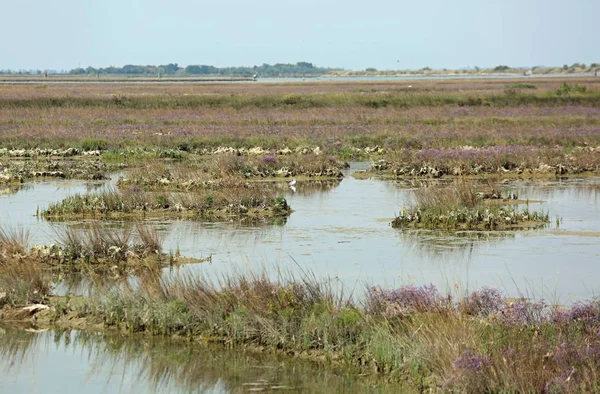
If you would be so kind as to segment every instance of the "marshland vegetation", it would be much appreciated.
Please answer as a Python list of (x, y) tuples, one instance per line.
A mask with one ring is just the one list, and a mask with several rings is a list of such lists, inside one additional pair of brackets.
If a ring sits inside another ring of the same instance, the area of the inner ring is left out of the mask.
[[(285, 354), (343, 368), (373, 377), (384, 377), (388, 383), (401, 384), (407, 390), (445, 392), (449, 391), (472, 392), (511, 390), (522, 392), (595, 391), (598, 387), (597, 373), (599, 367), (597, 330), (600, 307), (597, 300), (579, 302), (570, 307), (563, 307), (525, 298), (508, 299), (498, 290), (486, 288), (458, 295), (442, 294), (433, 285), (419, 286), (407, 285), (394, 289), (372, 286), (359, 298), (342, 295), (331, 283), (308, 275), (300, 277), (281, 276), (277, 281), (264, 276), (230, 276), (217, 283), (194, 277), (146, 282), (144, 287), (98, 291), (90, 296), (55, 297), (50, 295), (42, 276), (28, 270), (18, 293), (5, 286), (3, 321), (27, 321), (38, 327), (52, 327), (103, 330), (173, 337), (196, 342), (222, 344), (229, 348)], [(22, 308), (26, 301), (44, 302), (49, 308), (30, 313)]]
[[(203, 260), (186, 258), (171, 250), (168, 254), (163, 251), (162, 242), (153, 228), (141, 222), (119, 228), (112, 228), (98, 221), (88, 221), (78, 228), (70, 228), (56, 229), (55, 242), (41, 245), (31, 245), (31, 234), (23, 230), (19, 230), (0, 228), (0, 259), (4, 281), (0, 287), (5, 291), (9, 289), (19, 289), (22, 285), (21, 280), (29, 281), (37, 285), (50, 279), (44, 277), (48, 274), (70, 275), (75, 273), (82, 274), (104, 275), (111, 278), (118, 278), (148, 272), (159, 272), (161, 268), (202, 261)], [(26, 272), (36, 273), (28, 278)]]
[[(165, 253), (155, 233), (137, 221), (155, 218), (282, 222), (293, 212), (283, 193), (291, 193), (286, 182), (298, 178), (299, 196), (310, 194), (308, 180), (317, 179), (331, 189), (339, 185), (349, 160), (373, 161), (368, 174), (417, 182), (413, 205), (407, 205), (394, 220), (393, 227), (456, 230), (519, 230), (548, 225), (552, 212), (534, 210), (497, 182), (505, 178), (550, 178), (600, 173), (600, 79), (580, 78), (565, 81), (557, 79), (452, 81), (383, 82), (261, 84), (29, 85), (1, 85), (0, 94), (0, 182), (19, 183), (42, 177), (101, 179), (119, 170), (119, 179), (113, 187), (86, 194), (74, 194), (41, 208), (40, 218), (84, 222), (82, 231), (67, 222), (53, 245), (31, 247), (27, 234), (0, 230), (0, 321), (17, 320), (41, 327), (97, 329), (171, 337), (304, 358), (386, 379), (416, 391), (491, 392), (495, 391), (554, 392), (597, 391), (599, 304), (594, 300), (564, 306), (550, 305), (526, 296), (514, 298), (489, 288), (448, 295), (431, 286), (401, 286), (393, 290), (377, 286), (345, 295), (330, 282), (310, 275), (269, 277), (255, 274), (226, 276), (220, 280), (191, 274), (172, 278), (161, 274), (163, 268), (189, 261), (173, 253)], [(86, 296), (55, 295), (55, 274), (97, 274), (113, 279), (150, 272), (141, 285), (95, 288)], [(87, 222), (112, 219), (112, 227)], [(32, 302), (48, 308), (23, 311)], [(400, 207), (391, 205), (385, 224)], [(451, 183), (427, 179), (453, 177)], [(116, 231), (114, 218), (126, 229)], [(494, 179), (485, 185), (479, 178)]]
[(235, 85), (121, 85), (116, 89), (104, 86), (50, 85), (1, 85), (0, 117), (2, 157), (48, 157), (69, 150), (70, 154), (92, 153), (107, 163), (132, 163), (137, 158), (149, 158), (185, 160), (216, 153), (231, 153), (269, 160), (270, 155), (286, 161), (282, 156), (302, 156), (315, 153), (338, 159), (386, 159), (386, 172), (401, 176), (460, 175), (513, 172), (524, 177), (529, 172), (557, 175), (597, 172), (600, 140), (598, 109), (600, 98), (597, 78), (576, 78), (566, 82), (554, 77), (527, 82), (537, 89), (524, 88), (504, 80), (458, 81), (413, 81), (410, 88), (403, 82), (302, 83)]
[[(504, 194), (497, 184), (490, 182), (479, 186), (473, 182), (460, 179), (449, 186), (435, 187), (429, 187), (418, 189), (414, 192), (414, 202), (408, 207), (403, 207), (392, 223), (392, 227), (406, 227), (432, 229), (485, 230), (510, 230), (532, 228), (543, 226), (549, 222), (549, 216), (548, 212), (530, 210), (528, 201), (517, 201), (518, 196)], [(521, 209), (513, 207), (517, 202), (528, 207)]]

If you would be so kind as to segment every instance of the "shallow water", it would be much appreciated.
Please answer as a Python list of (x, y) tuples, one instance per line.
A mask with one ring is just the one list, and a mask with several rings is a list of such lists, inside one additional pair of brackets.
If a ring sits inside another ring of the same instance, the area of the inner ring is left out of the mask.
[(153, 338), (147, 338), (72, 331), (61, 332), (57, 331), (31, 332), (14, 328), (0, 326), (0, 392), (13, 394), (22, 393), (86, 393), (233, 393), (258, 391), (275, 392), (352, 393), (375, 392), (398, 392), (398, 388), (386, 387), (375, 389), (347, 374), (336, 374), (296, 360), (293, 364), (281, 359), (194, 345), (187, 342)]
[[(212, 256), (212, 263), (197, 264), (184, 267), (178, 272), (191, 272), (214, 278), (224, 273), (265, 269), (274, 273), (280, 271), (309, 271), (321, 278), (333, 278), (350, 290), (356, 288), (359, 294), (365, 284), (397, 285), (405, 283), (433, 283), (444, 290), (460, 291), (485, 286), (500, 287), (510, 296), (525, 294), (565, 303), (594, 296), (600, 288), (595, 279), (600, 272), (600, 177), (533, 182), (519, 181), (506, 183), (506, 188), (517, 193), (520, 199), (540, 200), (544, 202), (530, 204), (530, 209), (540, 209), (551, 212), (552, 222), (547, 229), (514, 233), (496, 232), (450, 234), (446, 233), (393, 230), (389, 224), (398, 211), (410, 198), (411, 190), (420, 185), (372, 180), (358, 180), (348, 176), (340, 182), (318, 184), (298, 182), (295, 194), (283, 183), (281, 187), (294, 211), (285, 224), (248, 226), (237, 223), (214, 223), (165, 220), (153, 222), (164, 239), (165, 250), (180, 251), (183, 256), (204, 257)], [(67, 223), (51, 224), (34, 216), (36, 209), (71, 194), (85, 192), (89, 189), (107, 187), (110, 183), (88, 183), (80, 181), (48, 181), (29, 184), (16, 193), (0, 195), (0, 217), (3, 225), (23, 227), (32, 231), (35, 244), (56, 241), (56, 228), (73, 224)]]
[[(408, 183), (360, 180), (348, 176), (340, 182), (298, 182), (295, 193), (284, 182), (280, 185), (294, 211), (285, 224), (248, 226), (237, 223), (207, 223), (188, 221), (153, 221), (165, 241), (165, 250), (179, 250), (183, 256), (212, 257), (212, 262), (181, 267), (174, 275), (193, 273), (214, 279), (224, 273), (265, 269), (275, 275), (279, 272), (312, 272), (319, 278), (332, 278), (341, 286), (360, 294), (366, 284), (397, 285), (403, 283), (434, 283), (443, 290), (460, 291), (485, 285), (500, 287), (510, 296), (525, 294), (565, 303), (593, 296), (600, 290), (596, 279), (600, 268), (600, 177), (532, 182), (516, 181), (503, 186), (523, 199), (531, 199), (530, 208), (549, 211), (553, 220), (547, 229), (521, 232), (488, 232), (451, 234), (427, 231), (404, 231), (392, 229), (389, 224), (396, 213), (410, 198), (411, 190), (428, 182)], [(232, 393), (257, 391), (278, 392), (400, 392), (401, 388), (385, 386), (372, 387), (354, 377), (316, 368), (301, 362), (227, 351), (160, 339), (77, 332), (49, 331), (38, 333), (0, 326), (0, 393), (80, 393), (181, 392)], [(109, 187), (116, 181), (114, 176), (110, 182), (58, 181), (39, 181), (0, 193), (0, 225), (19, 226), (31, 231), (34, 244), (55, 242), (58, 229), (79, 223), (50, 223), (35, 217), (36, 209), (75, 193), (83, 193)], [(122, 222), (110, 222), (116, 227), (124, 226)], [(363, 168), (362, 164), (355, 164), (351, 170)]]

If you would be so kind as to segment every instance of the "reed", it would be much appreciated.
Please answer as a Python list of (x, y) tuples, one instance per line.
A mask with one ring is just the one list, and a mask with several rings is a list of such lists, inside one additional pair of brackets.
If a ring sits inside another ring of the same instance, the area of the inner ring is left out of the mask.
[(77, 301), (65, 309), (64, 321), (58, 316), (57, 324), (68, 324), (68, 316), (74, 313), (94, 324), (100, 320), (105, 326), (157, 335), (178, 336), (222, 344), (228, 347), (280, 352), (293, 356), (329, 362), (363, 374), (384, 376), (388, 381), (401, 382), (416, 390), (438, 392), (572, 392), (597, 390), (600, 364), (597, 330), (600, 326), (600, 308), (597, 300), (577, 303), (567, 308), (523, 298), (508, 299), (498, 290), (485, 288), (457, 297), (441, 293), (432, 285), (421, 286), (409, 285), (393, 289), (370, 286), (362, 297), (344, 297), (327, 281), (321, 281), (311, 276), (297, 277), (289, 276), (270, 281), (266, 275), (234, 275), (215, 283), (190, 276), (173, 280), (159, 280), (136, 289), (98, 293), (90, 299)]
[(288, 216), (291, 212), (284, 197), (277, 197), (273, 191), (263, 185), (246, 183), (237, 181), (232, 183), (221, 182), (210, 187), (201, 187), (190, 192), (152, 191), (145, 191), (135, 184), (124, 187), (118, 190), (108, 190), (100, 193), (70, 196), (59, 202), (50, 205), (42, 214), (45, 218), (52, 219), (77, 218), (89, 217), (93, 218), (112, 217), (128, 218), (133, 219), (154, 216), (194, 217), (199, 218), (226, 219), (234, 217), (241, 218), (275, 218)]
[(22, 229), (6, 229), (0, 226), (0, 308), (6, 305), (11, 307), (24, 306), (29, 303), (38, 303), (46, 300), (52, 288), (51, 282), (43, 272), (42, 267), (33, 260), (27, 257), (30, 234)]
[(520, 203), (527, 208), (519, 209), (507, 205), (515, 202), (508, 199), (503, 199), (499, 186), (489, 183), (482, 189), (476, 187), (474, 183), (465, 179), (460, 179), (449, 186), (421, 188), (415, 191), (413, 204), (402, 209), (400, 213), (392, 222), (392, 227), (405, 227), (435, 229), (465, 229), (472, 230), (476, 229), (499, 230), (540, 227), (549, 222), (549, 213), (530, 211), (526, 201)]

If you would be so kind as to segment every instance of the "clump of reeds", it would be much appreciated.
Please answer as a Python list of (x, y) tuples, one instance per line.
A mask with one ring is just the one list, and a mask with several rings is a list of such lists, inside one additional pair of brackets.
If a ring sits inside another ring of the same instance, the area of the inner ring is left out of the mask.
[(274, 191), (262, 185), (236, 181), (232, 183), (221, 183), (188, 192), (176, 192), (162, 191), (148, 192), (135, 185), (125, 186), (120, 190), (110, 190), (99, 193), (71, 196), (57, 203), (52, 204), (41, 214), (47, 218), (83, 217), (88, 216), (93, 217), (104, 216), (139, 217), (155, 215), (183, 215), (210, 218), (249, 217), (274, 217), (287, 216), (291, 212), (287, 203), (283, 197), (277, 197)]
[(536, 226), (542, 225), (549, 222), (549, 213), (531, 211), (527, 208), (520, 210), (514, 207), (503, 206), (501, 192), (498, 185), (489, 184), (480, 192), (474, 183), (464, 180), (460, 180), (449, 186), (421, 188), (414, 192), (414, 201), (412, 205), (402, 210), (392, 223), (392, 227), (416, 227), (434, 229), (438, 228), (457, 229), (505, 229)]
[(22, 228), (13, 229), (7, 229), (3, 227), (0, 227), (0, 250), (4, 257), (17, 254), (24, 254), (28, 248), (31, 238), (31, 234), (27, 231)]
[(154, 229), (140, 222), (136, 223), (137, 234), (134, 234), (131, 227), (120, 229), (115, 229), (93, 222), (82, 229), (66, 228), (57, 231), (59, 239), (58, 244), (51, 247), (38, 247), (34, 249), (40, 257), (45, 258), (51, 262), (55, 260), (57, 264), (78, 264), (83, 263), (89, 265), (97, 264), (102, 265), (117, 263), (127, 264), (132, 260), (139, 261), (151, 256), (161, 257), (162, 249), (162, 244)]
[(10, 230), (0, 227), (0, 307), (5, 305), (14, 306), (20, 306), (30, 303), (36, 303), (41, 302), (46, 299), (51, 289), (51, 284), (49, 279), (43, 272), (41, 266), (27, 256), (30, 234), (22, 229), (14, 230)]

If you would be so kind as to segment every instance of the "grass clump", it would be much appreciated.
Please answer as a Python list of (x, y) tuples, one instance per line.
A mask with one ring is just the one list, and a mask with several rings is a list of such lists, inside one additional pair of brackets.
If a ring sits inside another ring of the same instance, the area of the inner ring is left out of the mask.
[(91, 225), (79, 230), (72, 228), (65, 228), (59, 235), (58, 250), (65, 260), (72, 262), (82, 259), (88, 262), (96, 262), (106, 258), (116, 262), (135, 258), (139, 259), (154, 255), (160, 255), (162, 251), (161, 241), (154, 230), (140, 222), (136, 223), (137, 236), (135, 239), (131, 226), (120, 230), (108, 228), (94, 221)]
[(477, 229), (496, 230), (513, 229), (537, 227), (549, 222), (549, 215), (543, 212), (531, 211), (527, 208), (520, 210), (514, 207), (503, 206), (509, 203), (503, 197), (497, 185), (488, 184), (488, 191), (478, 191), (472, 182), (461, 180), (448, 187), (439, 187), (423, 188), (415, 191), (413, 205), (402, 210), (392, 223), (392, 227), (407, 227), (433, 229)]
[(150, 227), (139, 222), (134, 226), (126, 226), (121, 229), (110, 228), (97, 222), (93, 222), (78, 229), (70, 227), (57, 231), (58, 242), (50, 245), (37, 245), (25, 252), (26, 256), (51, 271), (63, 273), (86, 273), (103, 274), (113, 278), (149, 270), (154, 270), (173, 263), (173, 259), (162, 253), (162, 243), (155, 231)]
[(512, 84), (507, 84), (505, 85), (505, 89), (537, 89), (537, 88), (534, 84), (526, 83), (510, 83)]
[(213, 187), (205, 187), (189, 192), (178, 192), (160, 191), (148, 192), (135, 185), (127, 185), (120, 190), (111, 190), (95, 194), (75, 195), (49, 206), (42, 214), (47, 219), (60, 219), (78, 217), (111, 217), (131, 218), (153, 216), (170, 216), (212, 219), (228, 219), (233, 217), (244, 218), (270, 218), (285, 217), (292, 213), (284, 197), (277, 197), (273, 191), (263, 185), (236, 182), (232, 184), (225, 182), (228, 187), (220, 187), (221, 183), (217, 182)]
[(587, 86), (576, 83), (576, 84), (572, 85), (566, 82), (564, 82), (561, 86), (554, 91), (555, 96), (565, 96), (590, 93), (593, 92), (588, 90)]
[(27, 256), (28, 245), (30, 237), (29, 233), (22, 230), (7, 230), (0, 227), (0, 308), (6, 305), (13, 307), (19, 306), (23, 306), (29, 303), (39, 303), (45, 301), (50, 292), (52, 286), (48, 278), (43, 273), (41, 266)]

